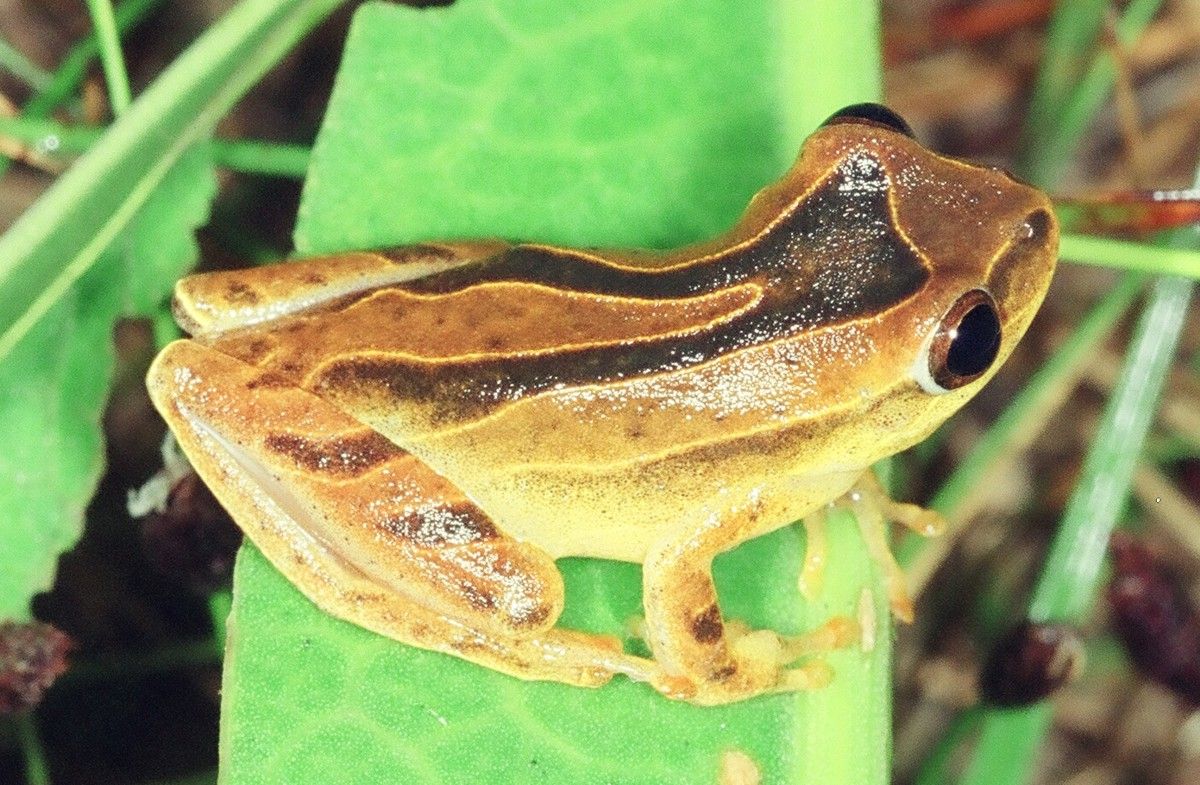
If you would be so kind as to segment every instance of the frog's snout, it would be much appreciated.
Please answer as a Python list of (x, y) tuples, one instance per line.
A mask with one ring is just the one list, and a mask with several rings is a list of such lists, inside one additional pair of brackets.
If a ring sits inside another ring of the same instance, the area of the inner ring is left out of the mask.
[(1058, 254), (1059, 228), (1047, 198), (1039, 192), (1031, 190), (1034, 196), (1033, 203), (1014, 226), (1012, 239), (992, 264), (987, 277), (989, 289), (998, 303), (1005, 333), (1011, 337), (1010, 346), (1016, 342), (1024, 332), (1044, 297), (1051, 281)]

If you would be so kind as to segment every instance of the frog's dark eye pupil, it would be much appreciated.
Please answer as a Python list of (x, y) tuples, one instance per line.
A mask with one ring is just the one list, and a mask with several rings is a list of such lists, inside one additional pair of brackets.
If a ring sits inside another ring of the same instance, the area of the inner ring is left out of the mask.
[(995, 302), (987, 292), (977, 289), (962, 295), (946, 313), (931, 341), (928, 352), (928, 374), (936, 388), (930, 391), (946, 391), (958, 388), (978, 378), (991, 368), (998, 354), (1001, 342), (1002, 328)]
[(915, 138), (915, 134), (906, 121), (895, 112), (885, 106), (875, 103), (861, 103), (845, 107), (831, 116), (823, 123), (822, 127), (844, 123), (862, 123), (878, 125), (905, 135), (911, 138)]
[(998, 353), (1000, 341), (1000, 326), (998, 316), (989, 304), (982, 303), (975, 306), (963, 316), (951, 339), (945, 362), (946, 368), (950, 373), (963, 377), (977, 375), (988, 369)]

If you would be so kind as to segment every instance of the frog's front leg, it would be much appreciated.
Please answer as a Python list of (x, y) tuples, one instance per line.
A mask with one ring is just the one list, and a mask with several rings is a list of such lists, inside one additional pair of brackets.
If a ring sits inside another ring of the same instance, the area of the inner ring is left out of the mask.
[(659, 674), (654, 663), (623, 653), (618, 639), (555, 628), (563, 601), (562, 579), (551, 557), (536, 546), (511, 539), (451, 483), (410, 454), (320, 398), (241, 361), (193, 341), (179, 341), (163, 351), (148, 374), (153, 399), (198, 472), (250, 538), (284, 575), (323, 610), (392, 638), (420, 647), (446, 652), (521, 678), (552, 680), (593, 687), (622, 672), (637, 680), (656, 681)]
[(791, 665), (806, 654), (848, 646), (857, 639), (858, 627), (847, 617), (835, 617), (806, 635), (784, 636), (769, 630), (750, 631), (738, 622), (726, 622), (721, 612), (710, 571), (714, 556), (762, 532), (758, 521), (766, 511), (752, 499), (743, 506), (713, 516), (709, 521), (681, 536), (666, 539), (650, 552), (643, 566), (645, 622), (643, 634), (666, 676), (658, 688), (698, 704), (722, 704), (764, 693), (813, 688), (825, 685), (832, 674), (821, 661)]
[(883, 572), (891, 609), (898, 619), (912, 623), (914, 612), (913, 601), (908, 591), (906, 578), (892, 553), (889, 541), (889, 523), (899, 523), (921, 536), (935, 536), (945, 528), (945, 522), (938, 512), (912, 504), (893, 501), (874, 473), (868, 469), (844, 496), (809, 514), (803, 521), (807, 535), (804, 565), (798, 581), (799, 588), (806, 598), (813, 599), (819, 592), (826, 560), (824, 529), (827, 524), (829, 508), (840, 506), (848, 507), (853, 513), (871, 558)]

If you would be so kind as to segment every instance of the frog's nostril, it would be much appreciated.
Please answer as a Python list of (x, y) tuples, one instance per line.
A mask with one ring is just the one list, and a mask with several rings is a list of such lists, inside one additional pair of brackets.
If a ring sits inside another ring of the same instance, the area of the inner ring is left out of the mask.
[(1028, 215), (1020, 228), (1022, 242), (1043, 245), (1049, 235), (1053, 219), (1045, 208), (1039, 208)]

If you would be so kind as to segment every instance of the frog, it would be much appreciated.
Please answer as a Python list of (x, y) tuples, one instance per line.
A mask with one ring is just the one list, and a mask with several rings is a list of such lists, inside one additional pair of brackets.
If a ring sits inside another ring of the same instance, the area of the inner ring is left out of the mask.
[[(188, 276), (177, 284), (172, 307), (188, 337), (165, 346), (147, 373), (150, 396), (193, 466), (252, 542), (283, 575), (323, 611), (382, 635), (521, 678), (595, 688), (620, 675), (649, 685), (668, 698), (710, 706), (822, 686), (830, 679), (819, 653), (856, 641), (853, 621), (838, 616), (799, 636), (750, 627), (722, 613), (710, 570), (715, 556), (803, 518), (810, 535), (801, 584), (814, 592), (825, 564), (820, 527), (831, 504), (854, 501), (870, 551), (882, 566), (892, 607), (902, 619), (913, 613), (886, 537), (887, 519), (931, 530), (931, 516), (878, 494), (869, 467), (921, 441), (980, 390), (1014, 349), (1045, 297), (1057, 259), (1058, 230), (1048, 197), (1003, 170), (942, 156), (922, 146), (900, 116), (879, 104), (858, 104), (836, 113), (805, 140), (794, 166), (757, 194), (730, 229), (713, 239), (670, 250), (581, 249), (495, 239), (424, 242)], [(556, 561), (569, 556), (619, 560), (642, 565), (643, 615), (636, 626), (650, 655), (627, 652), (619, 638), (562, 627), (564, 583)]]

